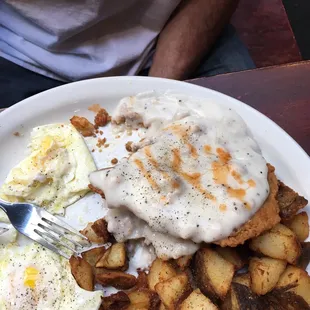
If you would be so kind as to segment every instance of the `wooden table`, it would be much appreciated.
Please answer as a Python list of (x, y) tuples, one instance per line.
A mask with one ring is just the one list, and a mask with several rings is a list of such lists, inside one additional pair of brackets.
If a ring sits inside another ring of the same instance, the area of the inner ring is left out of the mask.
[(259, 69), (235, 73), (220, 75), (208, 78), (200, 78), (191, 80), (188, 82), (216, 90), (240, 100), (253, 107), (267, 116), (279, 125), (299, 143), (310, 156), (310, 61), (286, 65)]
[(279, 66), (221, 75), (215, 77), (194, 79), (188, 82), (213, 89), (236, 98), (244, 102), (258, 110), (274, 121), (290, 134), (306, 151), (310, 156), (310, 61), (306, 62), (301, 62), (294, 64)]

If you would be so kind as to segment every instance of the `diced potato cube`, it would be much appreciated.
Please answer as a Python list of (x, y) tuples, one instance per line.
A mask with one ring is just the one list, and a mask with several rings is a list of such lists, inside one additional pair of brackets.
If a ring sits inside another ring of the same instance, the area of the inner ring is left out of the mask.
[(150, 289), (155, 290), (155, 286), (157, 283), (162, 282), (169, 279), (177, 274), (176, 270), (173, 267), (169, 262), (161, 260), (162, 259), (157, 258), (152, 264), (148, 275), (148, 281)]
[(182, 273), (180, 274), (175, 276), (163, 282), (160, 282), (155, 285), (155, 290), (158, 294), (161, 300), (165, 306), (167, 310), (175, 310), (178, 302), (181, 297), (185, 294), (189, 294), (191, 290), (188, 277), (186, 273)]
[(195, 258), (194, 271), (195, 276), (197, 281), (198, 287), (205, 295), (209, 296), (213, 299), (218, 299), (216, 298), (224, 299), (228, 291), (229, 291), (233, 276), (234, 276), (235, 268), (233, 264), (225, 259), (219, 254), (215, 251), (208, 248), (201, 248), (196, 254)]
[(278, 224), (269, 231), (251, 240), (250, 244), (250, 248), (255, 251), (263, 254), (270, 257), (285, 260), (292, 264), (296, 263), (301, 253), (301, 246), (295, 234), (287, 227), (281, 224)]
[(251, 288), (253, 292), (259, 295), (264, 295), (272, 290), (276, 285), (281, 275), (284, 271), (286, 267), (286, 261), (282, 260), (265, 257), (260, 258), (254, 257), (250, 259), (249, 270), (251, 281)]
[(203, 295), (199, 289), (196, 289), (183, 301), (179, 309), (182, 310), (218, 310), (217, 306), (211, 302), (211, 300), (204, 295)]

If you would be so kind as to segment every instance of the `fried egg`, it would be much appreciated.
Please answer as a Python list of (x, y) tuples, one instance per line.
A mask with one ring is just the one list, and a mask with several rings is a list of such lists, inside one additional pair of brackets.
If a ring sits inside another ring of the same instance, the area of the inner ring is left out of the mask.
[(65, 259), (37, 244), (31, 244), (25, 247), (21, 247), (14, 245), (0, 246), (0, 309), (3, 310), (56, 310), (89, 309), (95, 310), (100, 308), (102, 292), (98, 291), (92, 292), (86, 291), (80, 288), (77, 284), (71, 273), (69, 262)]
[(82, 137), (71, 124), (50, 124), (34, 128), (31, 133), (31, 141), (29, 147), (30, 155), (27, 157), (11, 170), (0, 190), (0, 197), (11, 202), (20, 201), (24, 201), (31, 202), (45, 208), (50, 212), (61, 214), (64, 212), (64, 208), (82, 198), (88, 191), (88, 176), (90, 172), (94, 171), (96, 167), (92, 157)]
[(13, 226), (14, 225), (9, 224), (5, 224), (0, 222), (0, 245), (6, 245), (4, 244), (14, 243), (17, 239), (17, 232)]
[(0, 211), (0, 223), (10, 223), (10, 222), (5, 212), (1, 210)]

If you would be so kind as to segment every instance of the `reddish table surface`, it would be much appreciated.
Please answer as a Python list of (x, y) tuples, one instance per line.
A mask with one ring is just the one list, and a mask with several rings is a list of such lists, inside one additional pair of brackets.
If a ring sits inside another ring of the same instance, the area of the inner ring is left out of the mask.
[(306, 61), (297, 63), (234, 73), (225, 74), (207, 78), (200, 78), (191, 80), (187, 82), (213, 89), (221, 92), (244, 102), (267, 116), (280, 126), (300, 144), (306, 152), (310, 155), (310, 61)]

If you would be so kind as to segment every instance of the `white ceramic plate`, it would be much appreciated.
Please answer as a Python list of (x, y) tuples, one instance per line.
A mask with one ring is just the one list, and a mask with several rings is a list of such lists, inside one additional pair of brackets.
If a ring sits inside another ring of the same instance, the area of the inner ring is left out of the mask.
[[(123, 97), (150, 90), (161, 91), (171, 90), (197, 97), (208, 98), (221, 105), (229, 106), (238, 112), (246, 122), (258, 142), (267, 161), (276, 167), (276, 175), (288, 185), (309, 199), (310, 195), (310, 158), (293, 139), (272, 121), (252, 108), (239, 101), (209, 89), (182, 82), (164, 79), (141, 77), (112, 77), (89, 80), (73, 83), (44, 92), (22, 101), (0, 114), (0, 148), (1, 152), (0, 167), (0, 184), (3, 182), (10, 169), (24, 157), (31, 129), (36, 126), (56, 122), (67, 122), (75, 114), (93, 119), (94, 113), (87, 109), (91, 104), (98, 103), (112, 113), (119, 100)], [(88, 214), (88, 217), (78, 223), (75, 216), (74, 227), (83, 226), (86, 222), (102, 216), (101, 211), (102, 206), (97, 197), (89, 197), (80, 202), (85, 204), (83, 214)], [(119, 158), (123, 155), (124, 143), (120, 146), (114, 145), (107, 153), (101, 154), (102, 161), (96, 157), (97, 164), (100, 168), (107, 165), (114, 155)], [(23, 135), (18, 138), (12, 134), (17, 131)], [(309, 212), (309, 205), (306, 210)]]

